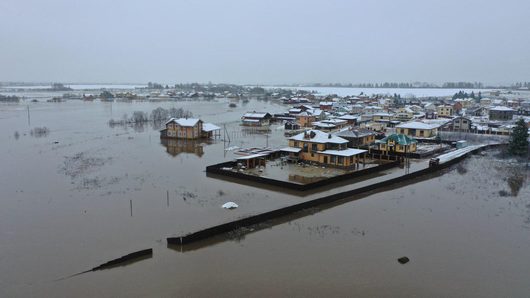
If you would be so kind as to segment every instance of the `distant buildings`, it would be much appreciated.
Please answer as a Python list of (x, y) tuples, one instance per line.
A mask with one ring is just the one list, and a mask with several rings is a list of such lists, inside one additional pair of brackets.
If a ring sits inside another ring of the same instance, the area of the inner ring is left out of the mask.
[(492, 120), (498, 120), (503, 121), (512, 120), (516, 112), (514, 109), (502, 106), (497, 106), (490, 109), (489, 110), (489, 119)]
[(402, 121), (408, 121), (414, 118), (414, 111), (411, 109), (407, 107), (401, 107), (403, 108), (399, 108), (396, 113), (394, 118), (397, 120)]
[(472, 120), (471, 119), (467, 117), (460, 116), (452, 119), (447, 122), (440, 127), (441, 130), (457, 131), (462, 132), (467, 132), (471, 131)]
[(332, 110), (333, 106), (333, 102), (329, 101), (324, 101), (319, 103), (319, 108), (324, 111), (328, 111)]
[(453, 106), (447, 105), (441, 105), (437, 107), (437, 112), (438, 116), (445, 117), (449, 117), (453, 116), (454, 112)]

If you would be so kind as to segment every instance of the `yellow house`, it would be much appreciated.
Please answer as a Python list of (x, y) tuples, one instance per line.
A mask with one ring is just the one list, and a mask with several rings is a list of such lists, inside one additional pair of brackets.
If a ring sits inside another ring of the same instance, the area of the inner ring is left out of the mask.
[(166, 136), (170, 138), (187, 139), (197, 139), (201, 137), (203, 122), (202, 120), (193, 118), (178, 118), (180, 119), (171, 118), (166, 124)]
[(378, 149), (385, 152), (386, 154), (391, 153), (408, 153), (415, 152), (417, 148), (417, 141), (409, 136), (402, 134), (393, 134), (375, 142), (378, 144)]
[(210, 123), (204, 123), (202, 120), (193, 118), (172, 118), (166, 122), (166, 128), (160, 131), (161, 135), (161, 138), (189, 139), (209, 138), (214, 136), (218, 136), (220, 131), (220, 127)]
[(316, 120), (316, 116), (308, 113), (309, 112), (301, 112), (295, 116), (297, 119), (298, 124), (302, 127), (311, 127), (313, 122)]
[(411, 108), (407, 107), (400, 107), (396, 112), (394, 119), (398, 120), (403, 121), (411, 120), (414, 116), (414, 112)]
[(289, 139), (289, 147), (280, 150), (288, 153), (290, 158), (309, 162), (313, 162), (332, 166), (345, 167), (352, 167), (359, 163), (364, 156), (367, 150), (347, 148), (348, 140), (342, 138), (334, 135), (317, 130), (310, 130), (294, 136)]
[(437, 107), (437, 110), (438, 116), (446, 117), (450, 117), (453, 116), (454, 112), (454, 110), (452, 106), (448, 105), (441, 105)]
[(439, 125), (413, 121), (414, 122), (409, 122), (400, 124), (396, 126), (396, 133), (402, 134), (413, 137), (418, 137), (427, 138), (436, 136), (438, 129)]
[(372, 115), (372, 121), (377, 122), (388, 122), (393, 119), (394, 115), (389, 113), (384, 112), (380, 112)]

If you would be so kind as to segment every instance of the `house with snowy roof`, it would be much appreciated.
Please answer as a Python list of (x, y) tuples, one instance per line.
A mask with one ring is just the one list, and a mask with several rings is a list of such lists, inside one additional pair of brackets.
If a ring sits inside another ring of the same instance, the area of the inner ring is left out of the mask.
[(472, 120), (470, 117), (462, 116), (458, 116), (451, 119), (447, 119), (438, 129), (440, 131), (453, 131), (464, 132), (468, 132), (471, 130), (472, 126)]
[(352, 167), (359, 163), (362, 157), (364, 159), (367, 150), (348, 148), (348, 140), (329, 133), (324, 132), (317, 130), (309, 130), (289, 138), (289, 147), (279, 149), (283, 152), (288, 153), (290, 158), (308, 162), (313, 162), (330, 166), (345, 167)]
[(348, 147), (353, 148), (362, 146), (366, 146), (372, 144), (375, 140), (376, 133), (373, 131), (365, 128), (355, 127), (349, 127), (342, 129), (334, 135), (348, 140)]
[(454, 109), (452, 105), (441, 105), (437, 107), (437, 112), (438, 116), (445, 117), (452, 117), (454, 113)]
[(385, 154), (400, 153), (411, 153), (416, 151), (417, 147), (417, 140), (414, 139), (406, 135), (402, 134), (392, 134), (382, 139), (376, 141), (379, 150), (385, 152)]
[(256, 127), (266, 126), (270, 125), (270, 122), (272, 118), (272, 114), (265, 112), (257, 112), (253, 111), (255, 112), (248, 112), (243, 115), (241, 119), (242, 119), (242, 125), (245, 126), (258, 126)]
[(516, 112), (514, 109), (508, 107), (502, 106), (496, 106), (489, 109), (489, 119), (492, 120), (499, 120), (503, 121), (512, 120)]
[(405, 121), (413, 119), (414, 116), (414, 112), (411, 108), (407, 107), (400, 107), (396, 112), (394, 119), (400, 121)]
[(332, 101), (322, 101), (319, 103), (319, 107), (321, 110), (328, 111), (333, 109), (334, 102)]
[(220, 131), (220, 127), (210, 123), (205, 123), (201, 120), (196, 118), (172, 118), (165, 123), (166, 128), (160, 131), (161, 135), (161, 138), (191, 139), (208, 138), (213, 136)]
[(411, 121), (413, 122), (408, 122), (400, 124), (396, 126), (396, 133), (402, 134), (413, 137), (422, 137), (426, 138), (433, 137), (437, 134), (438, 129), (441, 123), (427, 123), (416, 121)]

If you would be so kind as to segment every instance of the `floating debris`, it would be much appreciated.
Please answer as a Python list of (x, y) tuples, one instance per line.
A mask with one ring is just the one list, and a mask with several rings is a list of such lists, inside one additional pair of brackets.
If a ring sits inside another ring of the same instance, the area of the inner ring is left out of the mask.
[(411, 260), (407, 257), (406, 256), (399, 258), (398, 261), (400, 264), (405, 264), (409, 262)]
[(231, 210), (232, 209), (238, 208), (238, 205), (236, 203), (232, 202), (228, 202), (224, 204), (223, 203), (222, 208), (229, 209)]

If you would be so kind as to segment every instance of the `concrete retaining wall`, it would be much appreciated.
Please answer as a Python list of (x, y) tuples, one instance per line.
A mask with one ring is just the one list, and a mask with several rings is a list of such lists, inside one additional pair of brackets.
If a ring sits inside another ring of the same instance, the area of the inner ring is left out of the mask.
[(337, 176), (314, 182), (306, 184), (301, 184), (269, 178), (245, 174), (228, 170), (224, 170), (221, 168), (230, 167), (234, 167), (238, 164), (234, 161), (230, 161), (209, 166), (206, 168), (206, 172), (240, 179), (285, 188), (291, 190), (304, 191), (311, 190), (316, 188), (351, 179), (356, 178), (373, 173), (389, 169), (399, 165), (399, 161), (393, 161), (380, 165), (346, 174)]

